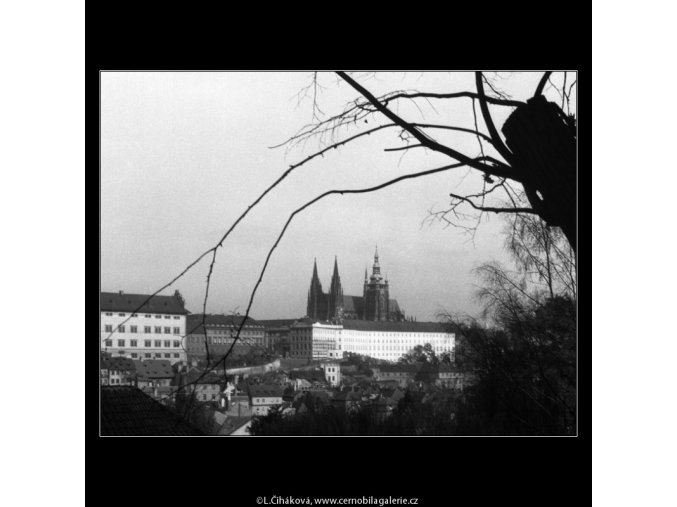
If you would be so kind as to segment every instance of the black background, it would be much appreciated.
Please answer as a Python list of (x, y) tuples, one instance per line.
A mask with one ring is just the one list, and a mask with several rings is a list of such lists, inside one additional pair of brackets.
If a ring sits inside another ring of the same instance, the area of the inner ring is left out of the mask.
[(99, 502), (108, 490), (125, 503), (155, 505), (165, 502), (208, 502), (213, 505), (254, 505), (258, 496), (418, 497), (420, 505), (495, 504), (540, 505), (563, 502), (588, 503), (591, 480), (591, 423), (590, 230), (590, 33), (590, 14), (581, 17), (586, 23), (577, 22), (574, 14), (507, 10), (502, 13), (486, 6), (478, 13), (464, 13), (455, 6), (445, 11), (432, 6), (387, 7), (392, 12), (362, 11), (343, 5), (335, 12), (306, 11), (302, 18), (299, 6), (286, 6), (284, 12), (272, 13), (260, 3), (257, 10), (266, 11), (272, 22), (239, 12), (171, 10), (167, 2), (144, 14), (136, 8), (86, 12), (86, 117), (88, 197), (89, 259), (87, 325), (90, 334), (98, 336), (99, 245), (94, 232), (100, 225), (98, 209), (99, 157), (99, 70), (108, 70), (456, 70), (578, 70), (579, 174), (579, 364), (579, 424), (577, 437), (491, 438), (416, 437), (300, 438), (102, 438), (98, 436), (98, 341), (87, 341), (87, 491), (89, 500)]

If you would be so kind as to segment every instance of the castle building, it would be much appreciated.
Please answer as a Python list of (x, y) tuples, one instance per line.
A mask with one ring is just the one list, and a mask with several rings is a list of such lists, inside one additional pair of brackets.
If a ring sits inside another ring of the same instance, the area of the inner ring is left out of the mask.
[[(253, 348), (265, 348), (265, 327), (249, 316), (243, 325), (244, 317), (238, 315), (190, 314), (186, 320), (187, 333), (186, 338), (186, 350), (188, 359), (205, 359), (209, 350), (210, 359), (219, 358), (229, 352), (232, 346), (233, 356), (244, 355)], [(238, 329), (242, 326), (238, 341), (233, 345)]]
[(441, 323), (433, 322), (389, 321), (375, 321), (344, 319), (340, 324), (328, 322), (314, 321), (308, 318), (299, 320), (291, 326), (290, 339), (290, 358), (319, 361), (341, 359), (345, 353), (352, 353), (388, 361), (395, 362), (404, 354), (411, 351), (415, 346), (430, 344), (437, 356), (446, 353), (453, 353), (455, 345), (455, 335)]
[(339, 273), (337, 259), (335, 258), (334, 268), (328, 293), (324, 293), (317, 271), (317, 264), (315, 260), (307, 303), (307, 315), (310, 319), (336, 322), (340, 322), (344, 319), (354, 319), (372, 321), (405, 321), (405, 315), (396, 300), (389, 297), (389, 281), (381, 275), (378, 252), (376, 248), (371, 277), (365, 272), (363, 295), (359, 296), (343, 295)]
[(177, 290), (173, 296), (130, 294), (119, 291), (118, 293), (108, 292), (100, 292), (101, 332), (101, 350), (110, 353), (111, 357), (125, 357), (135, 360), (167, 360), (171, 363), (186, 361), (186, 355), (183, 338), (186, 331), (186, 316), (189, 312), (185, 307), (185, 302)]

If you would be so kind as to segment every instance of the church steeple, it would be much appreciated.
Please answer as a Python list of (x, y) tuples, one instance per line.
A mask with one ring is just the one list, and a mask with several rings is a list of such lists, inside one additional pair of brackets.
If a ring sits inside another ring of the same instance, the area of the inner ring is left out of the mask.
[(335, 256), (334, 270), (332, 276), (329, 294), (328, 311), (327, 318), (328, 320), (337, 319), (341, 319), (343, 316), (343, 293), (339, 274), (338, 270), (337, 257)]
[(379, 260), (378, 248), (376, 245), (372, 270), (372, 274), (368, 282), (365, 280), (364, 293), (364, 311), (363, 318), (366, 320), (381, 321), (385, 321), (390, 318), (389, 305), (389, 294), (388, 281), (384, 282), (381, 272)]
[(372, 272), (372, 280), (381, 280), (380, 266), (377, 245), (376, 247)]
[(338, 271), (337, 258), (337, 256), (335, 256), (335, 260), (334, 269), (332, 277), (332, 286), (333, 284), (335, 279), (339, 280), (339, 284), (340, 283), (340, 279)]
[(319, 320), (325, 318), (327, 308), (326, 301), (326, 297), (322, 290), (322, 286), (318, 275), (316, 257), (314, 263), (313, 273), (310, 286), (308, 293), (307, 312), (307, 316), (313, 319)]

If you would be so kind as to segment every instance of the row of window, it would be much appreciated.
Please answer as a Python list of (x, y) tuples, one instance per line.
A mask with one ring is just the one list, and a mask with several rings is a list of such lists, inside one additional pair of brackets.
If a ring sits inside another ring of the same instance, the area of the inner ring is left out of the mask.
[[(359, 351), (363, 351), (392, 350), (401, 350), (405, 352), (415, 347), (415, 345), (392, 345), (370, 344), (372, 343), (354, 345), (347, 343), (345, 346), (347, 350), (354, 348)], [(432, 349), (436, 352), (444, 352), (449, 350), (449, 345), (433, 345)], [(417, 343), (416, 345), (421, 345)]]
[[(117, 339), (117, 347), (125, 347), (126, 341), (125, 339)], [(172, 340), (164, 340), (164, 348), (170, 348), (172, 345)], [(178, 349), (181, 345), (181, 340), (173, 340), (173, 347)], [(154, 340), (154, 347), (163, 347), (162, 340)], [(108, 338), (105, 342), (106, 347), (113, 347), (113, 340)], [(130, 340), (130, 347), (138, 347), (138, 340)], [(151, 347), (152, 340), (144, 340), (144, 347)]]
[[(170, 319), (179, 320), (181, 316), (178, 316), (164, 315), (165, 320), (166, 319)], [(121, 317), (124, 317), (128, 314), (122, 312), (117, 314), (117, 315)], [(114, 316), (113, 312), (105, 312), (106, 317), (107, 316)], [(163, 315), (158, 315), (156, 314), (154, 318), (159, 319), (163, 318)], [(144, 314), (144, 318), (150, 318), (153, 316), (150, 314)], [(131, 314), (131, 317), (138, 317), (138, 314)]]
[[(131, 353), (131, 358), (135, 359), (139, 357), (139, 353)], [(172, 357), (172, 353), (166, 353), (165, 352), (164, 357), (168, 359)], [(150, 353), (145, 353), (144, 356), (146, 358), (152, 358), (152, 354)], [(156, 358), (162, 358), (162, 354), (160, 353), (155, 353), (154, 356)], [(181, 354), (177, 353), (173, 353), (173, 357), (175, 358), (179, 358)]]
[[(209, 334), (235, 336), (238, 330), (233, 328), (229, 330), (214, 330), (208, 329)], [(265, 333), (262, 331), (249, 331), (243, 329), (240, 333), (241, 337), (242, 335), (263, 336)]]
[(294, 344), (292, 345), (292, 349), (296, 349), (309, 350), (313, 348), (309, 345), (310, 344), (305, 343), (300, 343), (302, 344)]
[[(154, 326), (154, 334), (161, 334), (164, 328), (164, 334), (173, 334), (177, 335), (182, 333), (180, 327), (170, 327)], [(118, 327), (117, 332), (121, 333), (125, 333), (127, 327), (123, 325)], [(138, 333), (138, 326), (132, 325), (130, 328), (130, 333)], [(105, 327), (105, 332), (113, 332), (113, 326), (108, 324)], [(151, 326), (144, 326), (144, 333), (149, 334), (151, 333)]]

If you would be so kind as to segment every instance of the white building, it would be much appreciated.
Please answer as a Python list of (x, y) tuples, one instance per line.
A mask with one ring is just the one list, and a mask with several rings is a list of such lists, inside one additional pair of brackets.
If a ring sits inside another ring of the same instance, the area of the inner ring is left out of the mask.
[(290, 358), (303, 358), (315, 360), (327, 359), (334, 356), (337, 349), (341, 334), (342, 326), (325, 322), (315, 322), (310, 319), (303, 319), (294, 323), (290, 328), (289, 338), (290, 354)]
[(124, 385), (131, 386), (135, 385), (136, 373), (136, 367), (134, 361), (127, 357), (103, 357), (100, 362), (101, 380), (101, 385), (111, 385), (115, 386)]
[(150, 295), (128, 294), (121, 291), (118, 293), (102, 292), (100, 296), (101, 328), (101, 350), (108, 352), (114, 357), (126, 357), (137, 360), (162, 359), (174, 363), (186, 360), (184, 337), (186, 333), (186, 310), (181, 296), (177, 290), (173, 296), (154, 296), (145, 304), (143, 304)]
[(282, 399), (283, 391), (281, 387), (274, 385), (251, 385), (249, 388), (249, 396), (252, 415), (259, 416), (267, 415), (271, 408), (282, 404), (283, 400)]
[(398, 322), (354, 320), (344, 319), (337, 348), (343, 352), (349, 352), (395, 362), (403, 355), (418, 345), (430, 344), (437, 355), (447, 352), (453, 352), (455, 341), (455, 333), (449, 333), (442, 324), (434, 322)]
[(333, 387), (339, 386), (341, 383), (341, 376), (340, 365), (339, 361), (334, 361), (328, 360), (321, 363), (322, 370), (323, 369), (326, 381)]
[[(190, 358), (205, 359), (207, 355), (207, 346), (212, 357), (220, 357), (232, 350), (233, 355), (243, 355), (253, 348), (260, 350), (265, 348), (265, 327), (249, 317), (243, 325), (244, 316), (235, 315), (191, 314), (186, 318), (187, 324), (186, 349)], [(238, 340), (233, 344), (241, 325), (242, 327)], [(202, 327), (204, 322), (206, 330)]]
[(340, 325), (323, 322), (314, 322), (310, 319), (304, 319), (292, 324), (290, 334), (290, 357), (316, 360), (341, 358), (345, 352), (349, 352), (394, 362), (417, 345), (430, 344), (437, 355), (454, 350), (455, 335), (447, 331), (442, 324), (434, 322), (404, 322), (372, 321), (344, 319)]

